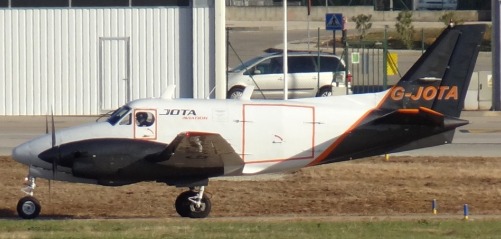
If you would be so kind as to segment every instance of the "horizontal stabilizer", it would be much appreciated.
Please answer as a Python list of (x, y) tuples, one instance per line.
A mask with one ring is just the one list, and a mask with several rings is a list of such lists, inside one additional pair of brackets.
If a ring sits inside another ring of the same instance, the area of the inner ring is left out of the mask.
[(452, 141), (454, 134), (454, 128), (468, 124), (468, 121), (453, 117), (444, 115), (427, 108), (421, 107), (416, 109), (402, 109), (391, 111), (379, 110), (373, 111), (366, 121), (356, 127), (339, 138), (336, 146), (322, 163), (327, 163), (336, 162), (360, 158), (388, 153), (434, 146), (449, 143)]
[(374, 120), (373, 122), (367, 122), (375, 125), (379, 124), (418, 125), (443, 127), (441, 128), (451, 129), (468, 124), (468, 121), (457, 118), (444, 115), (440, 113), (424, 107), (421, 107), (417, 109), (401, 109), (394, 111)]

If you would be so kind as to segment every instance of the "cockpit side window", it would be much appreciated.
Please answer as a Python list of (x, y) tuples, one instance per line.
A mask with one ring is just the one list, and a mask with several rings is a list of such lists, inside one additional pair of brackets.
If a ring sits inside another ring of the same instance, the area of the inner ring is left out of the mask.
[(108, 122), (112, 125), (114, 125), (118, 123), (131, 109), (131, 108), (127, 106), (124, 106), (118, 109), (108, 118), (107, 122)]
[(136, 115), (136, 125), (140, 127), (148, 127), (154, 124), (155, 120), (155, 119), (154, 115), (150, 112), (137, 112)]
[(132, 114), (130, 113), (128, 114), (124, 117), (123, 118), (120, 122), (119, 125), (131, 125), (132, 121), (131, 120), (132, 117), (131, 116)]

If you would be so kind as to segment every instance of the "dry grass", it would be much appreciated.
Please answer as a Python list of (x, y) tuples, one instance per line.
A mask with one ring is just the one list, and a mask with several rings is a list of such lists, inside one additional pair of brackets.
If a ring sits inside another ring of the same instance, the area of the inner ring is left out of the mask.
[[(462, 214), (462, 204), (469, 203), (471, 214), (501, 214), (501, 158), (452, 158), (393, 157), (387, 162), (382, 156), (367, 159), (309, 168), (290, 173), (283, 177), (274, 177), (260, 181), (212, 181), (207, 189), (212, 195), (213, 209), (211, 217), (232, 216), (280, 215), (394, 215), (412, 213), (431, 213), (431, 199), (437, 199), (439, 213)], [(53, 183), (51, 197), (48, 192), (48, 184), (46, 180), (37, 180), (38, 186), (35, 196), (42, 202), (42, 214), (52, 216), (66, 216), (83, 218), (144, 217), (177, 217), (173, 204), (176, 196), (184, 190), (155, 183), (143, 183), (115, 188), (98, 186), (57, 182)], [(17, 200), (24, 195), (19, 190), (27, 172), (25, 167), (3, 156), (0, 160), (0, 217), (15, 216), (15, 208)]]

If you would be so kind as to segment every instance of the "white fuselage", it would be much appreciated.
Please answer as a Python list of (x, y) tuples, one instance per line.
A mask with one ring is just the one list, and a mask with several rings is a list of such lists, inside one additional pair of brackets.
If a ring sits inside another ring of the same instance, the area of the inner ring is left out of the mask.
[[(153, 141), (168, 144), (181, 132), (203, 132), (220, 134), (232, 147), (245, 163), (242, 175), (277, 172), (300, 168), (308, 165), (324, 153), (328, 147), (334, 144), (338, 136), (344, 133), (370, 110), (376, 107), (386, 93), (373, 94), (339, 96), (283, 101), (261, 100), (253, 101), (237, 100), (151, 99), (143, 99), (130, 102), (125, 106), (131, 109), (113, 125), (108, 122), (94, 123), (56, 131), (56, 145), (89, 139), (108, 138), (122, 138)], [(38, 154), (52, 147), (50, 134), (32, 140), (14, 149), (13, 156), (19, 162), (32, 166), (33, 172), (44, 171), (37, 174), (38, 177), (50, 177), (52, 165), (36, 158)], [(148, 112), (153, 119), (148, 126), (138, 126), (133, 118), (139, 112)], [(62, 176), (57, 179), (69, 181), (81, 181), (73, 179), (66, 179)]]

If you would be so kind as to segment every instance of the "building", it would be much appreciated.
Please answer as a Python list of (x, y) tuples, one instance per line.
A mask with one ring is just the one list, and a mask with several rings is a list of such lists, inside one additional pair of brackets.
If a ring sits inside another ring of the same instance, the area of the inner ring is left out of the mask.
[(55, 115), (96, 115), (115, 109), (130, 100), (149, 97), (159, 97), (167, 85), (176, 84), (176, 97), (207, 98), (214, 87), (215, 71), (214, 22), (215, 14), (214, 1), (200, 0), (0, 0), (0, 108), (0, 115), (45, 115), (53, 110)]

